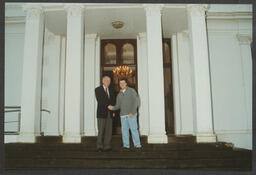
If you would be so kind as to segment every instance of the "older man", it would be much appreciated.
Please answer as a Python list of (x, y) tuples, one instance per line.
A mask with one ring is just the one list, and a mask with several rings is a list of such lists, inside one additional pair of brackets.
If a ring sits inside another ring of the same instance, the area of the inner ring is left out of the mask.
[(97, 145), (97, 149), (99, 152), (104, 151), (110, 151), (111, 149), (112, 128), (112, 118), (114, 115), (114, 113), (108, 110), (108, 106), (110, 105), (114, 105), (114, 101), (115, 101), (113, 92), (109, 87), (111, 80), (109, 76), (104, 76), (102, 79), (102, 85), (96, 88), (95, 91), (96, 98), (98, 103), (97, 108), (97, 114), (98, 130)]
[(121, 89), (117, 97), (116, 104), (115, 106), (108, 105), (108, 109), (112, 110), (116, 110), (120, 109), (121, 124), (122, 136), (123, 145), (122, 149), (125, 151), (129, 151), (130, 149), (129, 136), (129, 129), (131, 130), (133, 142), (134, 143), (135, 151), (140, 151), (141, 149), (140, 137), (139, 136), (137, 120), (137, 109), (140, 105), (140, 101), (139, 97), (137, 93), (134, 89), (127, 86), (127, 79), (124, 78), (119, 81), (119, 84)]

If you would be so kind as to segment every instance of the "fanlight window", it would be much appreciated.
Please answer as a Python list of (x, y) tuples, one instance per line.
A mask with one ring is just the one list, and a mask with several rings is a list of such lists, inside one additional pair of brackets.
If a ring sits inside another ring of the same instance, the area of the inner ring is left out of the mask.
[(116, 60), (117, 56), (116, 46), (114, 44), (108, 43), (104, 48), (104, 54), (105, 60), (105, 64), (116, 64)]
[(132, 44), (128, 43), (127, 43), (123, 45), (122, 48), (121, 57), (123, 65), (124, 64), (134, 64), (134, 57), (135, 53), (134, 52), (134, 48)]

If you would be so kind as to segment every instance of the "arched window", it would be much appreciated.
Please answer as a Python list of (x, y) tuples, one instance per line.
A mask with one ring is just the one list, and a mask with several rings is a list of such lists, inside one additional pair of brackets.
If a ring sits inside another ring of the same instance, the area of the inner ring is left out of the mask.
[(116, 64), (117, 55), (116, 46), (114, 44), (110, 43), (109, 43), (105, 45), (104, 50), (104, 56), (105, 64)]
[(135, 60), (134, 62), (135, 58), (134, 47), (132, 44), (128, 43), (127, 43), (122, 46), (121, 55), (122, 64), (134, 64)]

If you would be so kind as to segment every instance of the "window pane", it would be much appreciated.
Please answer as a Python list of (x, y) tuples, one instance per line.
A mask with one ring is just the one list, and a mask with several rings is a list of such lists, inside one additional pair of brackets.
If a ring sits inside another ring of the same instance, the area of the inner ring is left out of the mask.
[(164, 54), (163, 53), (164, 56), (164, 63), (170, 63), (170, 49), (168, 44), (166, 43), (163, 44), (163, 48)]
[(116, 46), (114, 44), (108, 43), (104, 48), (104, 52), (105, 64), (116, 64), (116, 54), (117, 56), (116, 51)]
[(132, 44), (126, 43), (128, 44), (124, 44), (122, 48), (121, 57), (123, 65), (124, 64), (134, 64), (134, 48)]

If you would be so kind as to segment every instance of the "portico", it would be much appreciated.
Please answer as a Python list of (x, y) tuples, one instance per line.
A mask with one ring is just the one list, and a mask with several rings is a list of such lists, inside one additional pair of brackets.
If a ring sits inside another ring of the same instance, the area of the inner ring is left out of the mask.
[[(148, 143), (167, 143), (165, 108), (165, 80), (162, 38), (170, 39), (171, 47), (171, 52), (172, 89), (174, 108), (174, 135), (190, 134), (197, 136), (197, 142), (216, 142), (213, 125), (211, 87), (209, 65), (207, 37), (205, 18), (206, 5), (148, 4), (101, 5), (97, 4), (59, 4), (47, 5), (33, 3), (23, 6), (26, 13), (26, 24), (25, 33), (21, 112), (21, 130), (18, 142), (35, 142), (35, 136), (39, 135), (43, 128), (46, 135), (63, 135), (63, 143), (80, 143), (82, 136), (97, 136), (96, 103), (94, 95), (94, 88), (100, 84), (101, 74), (101, 39), (137, 39), (137, 80), (138, 90), (141, 100), (139, 123), (140, 134), (148, 136)], [(58, 75), (47, 75), (47, 71), (56, 70), (49, 67), (50, 59), (57, 59)], [(124, 27), (119, 30), (113, 29), (110, 23), (114, 20), (124, 20)], [(41, 107), (51, 108), (51, 116), (40, 112)], [(56, 101), (54, 105), (50, 105), (51, 98), (48, 92), (54, 92)], [(55, 77), (56, 89), (47, 87), (52, 78)], [(40, 121), (45, 121), (45, 128), (41, 126)], [(52, 125), (48, 130), (46, 125)], [(178, 15), (177, 19), (172, 15)]]

